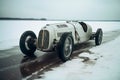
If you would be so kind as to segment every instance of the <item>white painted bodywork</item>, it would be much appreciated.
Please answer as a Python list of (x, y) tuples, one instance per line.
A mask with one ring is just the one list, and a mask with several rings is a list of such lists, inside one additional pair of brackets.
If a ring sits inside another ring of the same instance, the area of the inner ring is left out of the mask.
[[(59, 43), (59, 41), (61, 37), (62, 36), (58, 36), (58, 34), (63, 33), (69, 32), (72, 33), (73, 41), (74, 39), (74, 44), (77, 44), (85, 42), (89, 40), (92, 34), (92, 29), (90, 25), (86, 24), (87, 26), (87, 32), (84, 31), (82, 25), (81, 25), (77, 22), (67, 22), (63, 23), (51, 24), (48, 24), (40, 30), (47, 30), (49, 33), (49, 45), (48, 49), (43, 50), (45, 49), (41, 50), (44, 51), (51, 50), (54, 46), (53, 41), (54, 43), (55, 38), (57, 43), (58, 41)], [(68, 27), (59, 27), (56, 25), (65, 25)], [(77, 33), (76, 35), (75, 33), (75, 29)]]

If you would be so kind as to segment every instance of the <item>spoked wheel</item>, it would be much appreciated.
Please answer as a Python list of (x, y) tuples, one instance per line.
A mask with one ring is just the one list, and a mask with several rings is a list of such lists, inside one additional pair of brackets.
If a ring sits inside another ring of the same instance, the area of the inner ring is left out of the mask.
[(102, 42), (103, 33), (102, 29), (98, 29), (95, 35), (95, 43), (96, 45), (100, 45)]
[(37, 38), (34, 32), (30, 31), (27, 31), (23, 33), (20, 39), (19, 45), (21, 50), (23, 53), (24, 54), (28, 56), (32, 56), (36, 50), (36, 47), (35, 42)]
[(72, 39), (69, 37), (67, 37), (65, 41), (64, 48), (64, 53), (65, 57), (69, 57), (72, 51)]
[(68, 60), (69, 60), (70, 57), (72, 53), (73, 49), (73, 39), (70, 33), (64, 33), (61, 37), (58, 47), (58, 50), (59, 58), (64, 62)]

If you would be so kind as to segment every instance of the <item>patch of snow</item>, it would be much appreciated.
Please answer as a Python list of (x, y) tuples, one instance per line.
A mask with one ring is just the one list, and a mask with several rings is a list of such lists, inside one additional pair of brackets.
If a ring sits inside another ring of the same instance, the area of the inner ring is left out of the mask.
[(0, 50), (3, 50), (13, 48), (15, 46), (19, 45), (19, 40), (17, 39), (14, 39), (10, 40), (0, 41)]
[(86, 57), (92, 60), (93, 60), (97, 59), (101, 57), (101, 55), (92, 53), (92, 54), (88, 52), (84, 52), (78, 55), (80, 56), (78, 57), (82, 58)]
[(120, 29), (120, 22), (97, 22), (91, 21), (87, 21), (85, 22), (92, 26), (93, 31), (94, 31), (95, 33), (98, 28), (102, 28), (103, 32), (113, 31), (116, 30)]
[[(79, 54), (78, 58), (73, 59), (64, 63), (58, 67), (54, 68), (52, 68), (52, 71), (45, 72), (42, 76), (43, 76), (43, 78), (37, 79), (34, 80), (89, 80), (87, 79), (92, 80), (120, 80), (120, 51), (119, 47), (120, 49), (120, 35), (119, 37), (112, 41), (108, 43), (103, 44), (99, 46), (93, 47), (95, 48), (93, 48), (89, 50), (95, 54), (89, 54), (88, 52), (84, 52), (81, 54)], [(87, 61), (86, 62), (82, 62), (80, 58), (81, 57), (88, 57), (91, 59)], [(97, 60), (93, 60), (94, 58), (98, 58)], [(103, 57), (100, 57), (101, 56)]]

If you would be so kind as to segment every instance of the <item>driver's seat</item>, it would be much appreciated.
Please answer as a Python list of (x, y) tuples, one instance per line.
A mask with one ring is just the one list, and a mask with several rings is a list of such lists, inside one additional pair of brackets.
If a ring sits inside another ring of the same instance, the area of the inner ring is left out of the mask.
[(83, 22), (79, 22), (80, 25), (82, 25), (84, 32), (87, 32), (87, 25)]

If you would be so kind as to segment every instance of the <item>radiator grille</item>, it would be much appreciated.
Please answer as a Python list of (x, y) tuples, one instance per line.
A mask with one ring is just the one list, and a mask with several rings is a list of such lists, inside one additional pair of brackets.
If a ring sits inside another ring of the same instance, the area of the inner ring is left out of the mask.
[(39, 32), (38, 41), (38, 47), (41, 49), (47, 49), (49, 45), (49, 32), (46, 30), (42, 30)]

